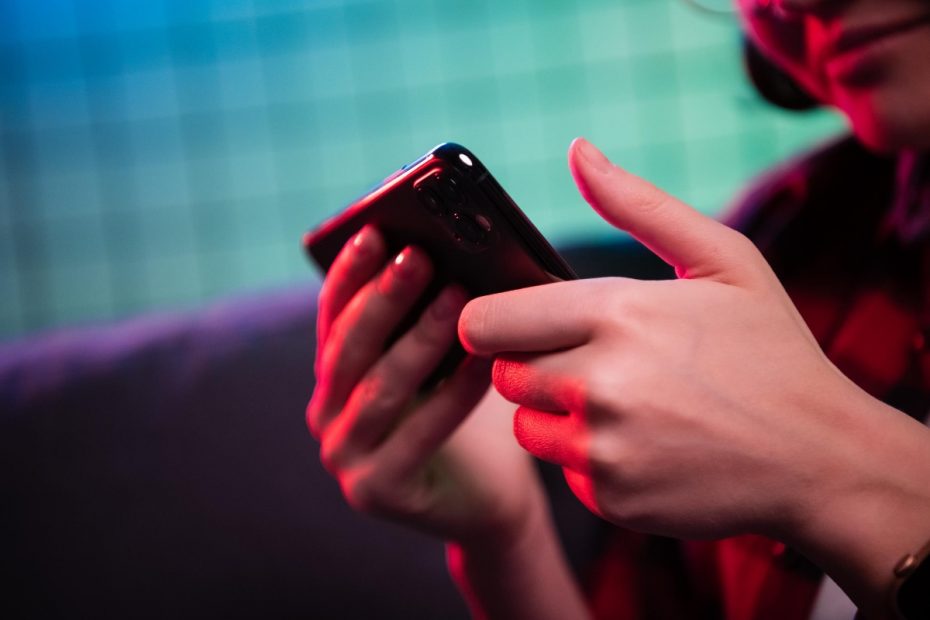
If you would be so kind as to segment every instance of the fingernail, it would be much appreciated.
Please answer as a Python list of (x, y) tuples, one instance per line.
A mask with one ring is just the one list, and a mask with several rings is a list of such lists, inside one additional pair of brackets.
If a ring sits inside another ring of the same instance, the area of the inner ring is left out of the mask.
[(444, 290), (432, 304), (431, 311), (434, 317), (441, 320), (447, 319), (455, 315), (460, 311), (464, 301), (464, 295), (455, 287), (451, 287)]
[(409, 277), (416, 271), (411, 261), (412, 255), (412, 249), (408, 247), (399, 253), (395, 258), (393, 264), (394, 271), (401, 277)]
[(589, 164), (597, 171), (601, 173), (606, 173), (611, 169), (612, 165), (608, 158), (597, 148), (583, 137), (578, 137), (576, 141), (579, 153), (585, 160)]
[(357, 258), (362, 258), (370, 254), (371, 250), (369, 239), (371, 235), (367, 227), (360, 230), (351, 241)]

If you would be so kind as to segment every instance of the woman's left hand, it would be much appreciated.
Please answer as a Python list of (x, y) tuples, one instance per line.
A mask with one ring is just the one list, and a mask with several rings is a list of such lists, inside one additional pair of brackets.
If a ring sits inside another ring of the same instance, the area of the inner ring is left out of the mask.
[(591, 510), (613, 522), (642, 531), (681, 537), (719, 537), (753, 531), (791, 540), (825, 505), (824, 498), (842, 498), (864, 481), (857, 469), (875, 442), (875, 434), (893, 425), (875, 402), (839, 372), (825, 356), (764, 258), (745, 236), (701, 214), (611, 163), (590, 144), (578, 139), (570, 150), (570, 166), (583, 196), (607, 221), (631, 234), (676, 268), (679, 280), (649, 282), (618, 278), (562, 282), (479, 298), (468, 303), (459, 322), (460, 337), (470, 353), (495, 357), (493, 382), (500, 394), (519, 405), (513, 424), (519, 444), (539, 458), (561, 465), (574, 492)]

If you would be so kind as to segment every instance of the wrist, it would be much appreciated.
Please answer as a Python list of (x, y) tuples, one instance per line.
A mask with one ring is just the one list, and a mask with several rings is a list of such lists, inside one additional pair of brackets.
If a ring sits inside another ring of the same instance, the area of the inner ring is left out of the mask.
[(930, 535), (930, 429), (860, 391), (841, 403), (846, 409), (848, 425), (839, 426), (833, 443), (823, 449), (832, 457), (821, 461), (822, 468), (815, 471), (819, 484), (813, 485), (795, 515), (796, 519), (779, 537), (816, 563), (842, 587), (867, 618), (890, 618), (889, 594), (896, 565), (904, 555), (921, 549)]
[(489, 563), (497, 564), (519, 558), (531, 551), (534, 546), (544, 543), (548, 538), (556, 536), (545, 499), (540, 491), (528, 505), (516, 518), (510, 518), (496, 522), (477, 531), (447, 542), (447, 546), (458, 550), (457, 552), (475, 560), (480, 559)]
[(504, 617), (519, 620), (524, 618), (535, 620), (589, 617), (586, 604), (567, 562), (547, 506), (544, 502), (536, 506), (518, 526), (502, 529), (489, 538), (447, 542), (447, 562), (451, 576), (469, 605), (473, 618)]

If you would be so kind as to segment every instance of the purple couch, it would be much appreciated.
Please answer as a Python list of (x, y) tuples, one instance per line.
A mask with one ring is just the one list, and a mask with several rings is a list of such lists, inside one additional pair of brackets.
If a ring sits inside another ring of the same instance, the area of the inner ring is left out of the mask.
[[(304, 427), (303, 410), (313, 387), (315, 285), (223, 303), (199, 311), (141, 318), (109, 326), (82, 328), (43, 335), (0, 347), (0, 591), (0, 617), (174, 617), (465, 618), (467, 613), (446, 573), (442, 545), (417, 533), (353, 513), (344, 503), (335, 482), (320, 467), (316, 445)], [(542, 468), (559, 525), (576, 570), (584, 572), (603, 529), (568, 493), (557, 470)], [(669, 273), (632, 244), (565, 252), (569, 260), (585, 276), (618, 271), (651, 278)]]

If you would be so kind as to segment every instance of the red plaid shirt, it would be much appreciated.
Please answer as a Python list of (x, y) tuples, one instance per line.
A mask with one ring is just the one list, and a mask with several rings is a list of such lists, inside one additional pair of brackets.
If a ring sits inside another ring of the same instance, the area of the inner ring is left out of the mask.
[[(766, 256), (828, 356), (850, 378), (877, 398), (922, 420), (930, 409), (930, 281), (930, 167), (926, 158), (908, 155), (895, 160), (870, 154), (849, 137), (770, 173), (744, 195), (728, 222), (751, 237)], [(713, 542), (680, 542), (614, 530), (608, 545), (592, 576), (589, 593), (596, 618), (707, 618), (732, 620), (807, 619), (822, 576), (816, 568), (784, 545), (758, 536), (745, 536)]]

